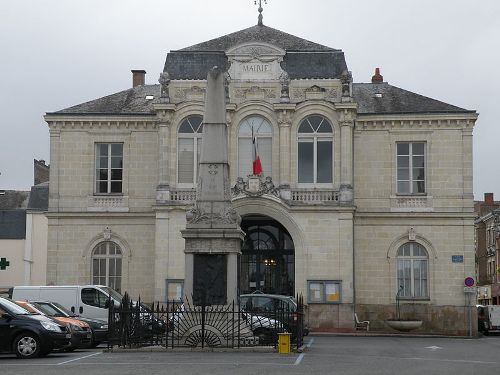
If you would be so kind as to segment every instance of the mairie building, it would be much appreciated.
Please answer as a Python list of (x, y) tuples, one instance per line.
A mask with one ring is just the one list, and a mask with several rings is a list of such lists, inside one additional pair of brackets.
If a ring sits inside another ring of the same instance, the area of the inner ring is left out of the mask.
[[(50, 179), (48, 221), (47, 284), (104, 284), (148, 302), (183, 299), (185, 244), (180, 232), (186, 227), (186, 214), (196, 198), (198, 160), (200, 156), (207, 71), (216, 65), (225, 69), (226, 109), (232, 204), (242, 218), (241, 227), (246, 235), (241, 247), (239, 266), (239, 293), (257, 292), (303, 296), (307, 306), (307, 323), (312, 330), (345, 332), (354, 330), (354, 312), (362, 320), (370, 320), (370, 330), (389, 330), (384, 320), (396, 318), (398, 298), (400, 319), (422, 320), (421, 333), (465, 334), (469, 328), (464, 279), (474, 275), (474, 224), (472, 178), (472, 132), (478, 114), (386, 83), (378, 69), (369, 83), (355, 83), (342, 50), (311, 42), (264, 25), (258, 25), (169, 53), (157, 84), (144, 84), (146, 71), (134, 70), (132, 88), (45, 115), (50, 132)], [(264, 170), (259, 177), (251, 173), (256, 150)]]

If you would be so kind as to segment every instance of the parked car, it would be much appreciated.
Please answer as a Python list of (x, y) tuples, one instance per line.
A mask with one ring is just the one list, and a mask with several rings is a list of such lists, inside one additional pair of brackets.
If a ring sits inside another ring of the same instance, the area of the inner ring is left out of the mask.
[(123, 296), (119, 293), (111, 288), (101, 285), (68, 285), (64, 286), (14, 286), (10, 292), (12, 300), (35, 300), (40, 301), (40, 300), (56, 302), (63, 306), (74, 314), (84, 317), (94, 319), (108, 320), (108, 308), (111, 300), (116, 307), (121, 303)]
[(37, 314), (33, 314), (16, 304), (8, 298), (0, 297), (0, 351), (15, 353), (18, 358), (32, 358), (43, 355), (49, 354), (52, 350), (66, 347), (70, 344), (71, 334), (67, 327), (60, 324), (45, 316)]
[(500, 333), (500, 306), (496, 305), (477, 305), (478, 321), (478, 331), (482, 332), (483, 334), (487, 335), (491, 332)]
[(78, 348), (89, 348), (92, 342), (92, 332), (88, 323), (73, 318), (65, 317), (58, 317), (48, 314), (43, 310), (39, 308), (32, 303), (27, 301), (15, 301), (15, 303), (32, 313), (43, 315), (53, 319), (60, 324), (66, 326), (72, 335), (70, 342), (70, 345), (63, 349), (66, 351), (72, 351)]
[[(256, 293), (240, 295), (240, 305), (242, 310), (270, 318), (276, 319), (282, 321), (285, 329), (292, 334), (292, 338), (296, 335), (298, 327), (299, 319), (297, 308), (297, 303), (293, 297), (283, 295)], [(304, 337), (309, 334), (309, 329), (304, 325), (302, 333)]]
[(78, 316), (73, 314), (65, 308), (59, 304), (55, 302), (43, 301), (30, 301), (36, 308), (44, 312), (46, 315), (57, 318), (59, 317), (68, 318), (73, 318), (77, 319), (86, 323), (90, 326), (92, 333), (92, 341), (90, 345), (92, 347), (96, 347), (102, 342), (107, 340), (108, 329), (108, 325), (106, 321), (101, 320), (97, 319), (92, 319)]

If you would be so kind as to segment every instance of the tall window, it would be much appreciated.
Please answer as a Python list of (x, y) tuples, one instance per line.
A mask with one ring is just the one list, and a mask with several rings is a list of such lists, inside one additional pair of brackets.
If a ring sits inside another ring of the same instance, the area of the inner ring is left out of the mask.
[(240, 124), (238, 136), (238, 175), (241, 177), (245, 177), (253, 173), (253, 151), (252, 134), (255, 135), (256, 141), (257, 151), (261, 161), (264, 176), (272, 176), (272, 126), (266, 119), (260, 116), (251, 116), (244, 119)]
[(401, 194), (412, 194), (425, 193), (425, 142), (413, 142), (409, 143), (401, 142), (397, 144), (397, 192)]
[(303, 120), (298, 129), (298, 183), (333, 183), (333, 133), (332, 126), (324, 116), (312, 115)]
[(425, 298), (429, 297), (428, 288), (428, 256), (427, 252), (423, 246), (417, 243), (411, 242), (403, 245), (398, 249), (397, 258), (397, 268), (398, 288), (401, 288), (400, 295), (402, 297), (413, 298)]
[(95, 189), (96, 193), (106, 194), (113, 193), (122, 193), (123, 179), (123, 143), (96, 143), (96, 178)]
[(94, 249), (92, 253), (92, 284), (105, 285), (120, 292), (121, 287), (122, 269), (122, 253), (119, 246), (115, 242), (106, 241), (98, 244)]
[(201, 151), (202, 133), (203, 127), (202, 120), (202, 116), (196, 115), (185, 118), (179, 127), (178, 142), (178, 183), (184, 184), (193, 184), (197, 181), (198, 164)]

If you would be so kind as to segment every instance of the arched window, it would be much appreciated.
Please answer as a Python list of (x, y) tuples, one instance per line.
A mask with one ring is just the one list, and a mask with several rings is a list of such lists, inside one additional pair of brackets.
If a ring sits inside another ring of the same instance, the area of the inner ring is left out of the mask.
[(122, 266), (122, 252), (119, 246), (115, 243), (110, 241), (102, 242), (97, 245), (92, 252), (92, 283), (98, 285), (105, 285), (118, 291), (121, 290)]
[(413, 298), (429, 298), (428, 287), (428, 253), (422, 245), (414, 242), (404, 243), (398, 250), (397, 255), (397, 270), (398, 288), (401, 288), (400, 295), (402, 297)]
[(179, 127), (178, 136), (178, 183), (183, 184), (194, 184), (197, 179), (197, 171), (199, 159), (201, 151), (202, 133), (203, 126), (202, 121), (202, 116), (198, 115), (193, 115), (184, 119)]
[(251, 116), (244, 119), (240, 124), (238, 136), (238, 176), (245, 177), (253, 173), (253, 147), (252, 136), (255, 136), (257, 151), (261, 161), (263, 173), (264, 176), (272, 176), (272, 126), (266, 119), (260, 116)]
[(328, 120), (324, 117), (319, 115), (312, 115), (305, 118), (301, 123), (298, 129), (298, 183), (307, 183), (312, 184), (327, 183), (331, 184), (333, 181), (333, 132), (332, 127)]

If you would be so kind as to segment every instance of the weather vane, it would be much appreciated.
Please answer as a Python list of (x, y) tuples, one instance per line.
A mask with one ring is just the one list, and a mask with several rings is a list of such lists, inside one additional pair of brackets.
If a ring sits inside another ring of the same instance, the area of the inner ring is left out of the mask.
[[(262, 6), (262, 2), (264, 2), (264, 4), (267, 4), (267, 0), (258, 0), (258, 4), (259, 6), (258, 10), (259, 12), (258, 21), (258, 25), (261, 26), (263, 25), (262, 19), (263, 19), (262, 13), (263, 9)], [(254, 4), (257, 5), (257, 0), (254, 0)]]

